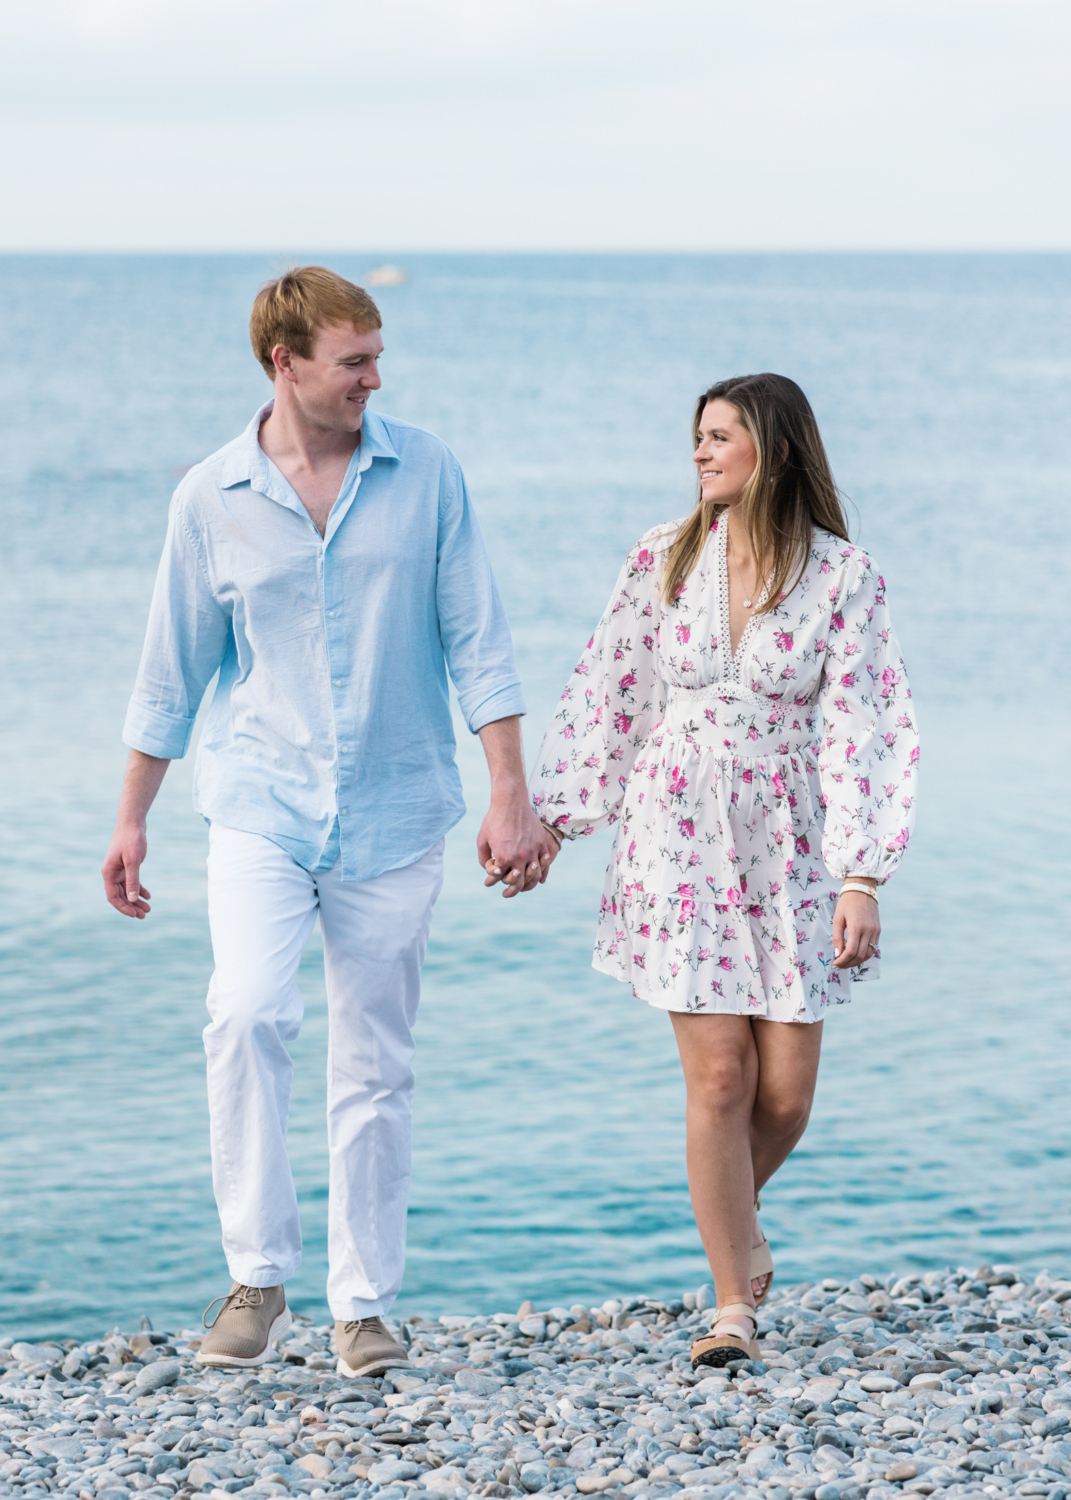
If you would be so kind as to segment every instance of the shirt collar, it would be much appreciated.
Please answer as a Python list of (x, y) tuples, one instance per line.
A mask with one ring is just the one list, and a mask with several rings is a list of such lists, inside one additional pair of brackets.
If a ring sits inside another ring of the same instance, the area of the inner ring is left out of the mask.
[[(282, 477), (259, 445), (259, 428), (274, 408), (274, 398), (270, 398), (258, 410), (243, 433), (230, 447), (220, 481), (222, 489), (248, 482), (253, 489), (287, 506), (292, 506), (292, 492), (289, 485), (282, 491), (279, 482)], [(399, 456), (393, 446), (385, 423), (374, 411), (366, 410), (362, 424), (360, 445), (355, 452), (351, 467), (355, 472), (364, 472), (376, 457), (397, 461)], [(347, 473), (347, 485), (352, 476)]]

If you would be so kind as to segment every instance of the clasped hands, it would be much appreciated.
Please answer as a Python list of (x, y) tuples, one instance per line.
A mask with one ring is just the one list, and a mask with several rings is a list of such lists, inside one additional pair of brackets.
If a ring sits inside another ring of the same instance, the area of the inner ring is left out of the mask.
[(494, 799), (481, 827), (477, 842), (478, 859), (486, 874), (485, 887), (504, 884), (503, 897), (509, 898), (543, 884), (558, 852), (558, 842), (546, 830), (525, 797), (523, 805), (515, 798), (497, 805)]

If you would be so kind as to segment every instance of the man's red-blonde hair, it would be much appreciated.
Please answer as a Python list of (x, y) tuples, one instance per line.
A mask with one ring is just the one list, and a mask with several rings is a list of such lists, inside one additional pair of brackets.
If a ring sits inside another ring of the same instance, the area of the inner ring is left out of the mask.
[(369, 332), (383, 325), (377, 305), (363, 289), (325, 267), (305, 266), (290, 269), (285, 274), (261, 287), (254, 302), (249, 325), (250, 339), (255, 355), (270, 378), (274, 379), (273, 349), (280, 344), (302, 358), (310, 359), (317, 330), (331, 325), (348, 324), (358, 332)]

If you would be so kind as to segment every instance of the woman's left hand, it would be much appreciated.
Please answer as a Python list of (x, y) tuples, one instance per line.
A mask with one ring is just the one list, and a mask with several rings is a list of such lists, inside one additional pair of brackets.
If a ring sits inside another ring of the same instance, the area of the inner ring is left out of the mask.
[(877, 902), (860, 892), (850, 891), (840, 895), (836, 905), (833, 922), (834, 967), (840, 969), (858, 966), (866, 962), (877, 948), (881, 929)]

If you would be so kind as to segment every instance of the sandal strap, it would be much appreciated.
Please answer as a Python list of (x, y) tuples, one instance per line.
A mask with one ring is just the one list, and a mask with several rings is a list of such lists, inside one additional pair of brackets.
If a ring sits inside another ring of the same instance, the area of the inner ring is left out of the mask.
[(712, 1329), (716, 1327), (718, 1323), (727, 1318), (742, 1314), (748, 1318), (757, 1330), (757, 1311), (752, 1305), (736, 1303), (738, 1304), (728, 1304), (717, 1310), (711, 1324)]

